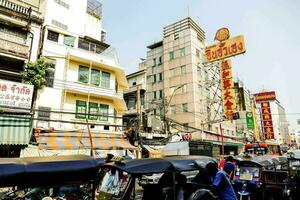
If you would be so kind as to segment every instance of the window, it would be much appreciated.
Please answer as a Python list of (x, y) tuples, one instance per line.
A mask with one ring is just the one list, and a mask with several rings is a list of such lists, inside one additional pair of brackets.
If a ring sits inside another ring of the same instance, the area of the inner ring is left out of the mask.
[(59, 33), (49, 30), (48, 31), (47, 39), (51, 41), (58, 42), (59, 37)]
[(66, 35), (64, 35), (64, 45), (72, 47), (74, 47), (75, 39), (75, 37)]
[(156, 99), (156, 91), (153, 91), (153, 99)]
[(175, 91), (175, 87), (170, 87), (169, 94), (169, 95), (173, 95), (174, 91)]
[(196, 57), (200, 58), (200, 53), (199, 49), (196, 49)]
[(88, 13), (93, 16), (97, 18), (101, 18), (102, 10), (102, 5), (99, 0), (87, 0), (87, 13)]
[(159, 73), (159, 81), (162, 81), (163, 79), (163, 74), (161, 73)]
[(170, 76), (175, 76), (175, 69), (170, 69)]
[(202, 76), (201, 66), (200, 68), (198, 65), (197, 70), (197, 75)]
[(48, 87), (53, 87), (54, 83), (55, 75), (55, 68), (56, 60), (48, 59), (46, 59), (47, 62), (51, 62), (52, 64), (50, 68), (48, 68), (48, 70), (46, 72), (45, 79), (46, 77), (46, 82), (45, 86)]
[(171, 105), (171, 112), (172, 114), (176, 114), (176, 106), (175, 105)]
[(153, 65), (151, 66), (156, 66), (156, 58), (153, 58)]
[(87, 106), (85, 101), (76, 100), (76, 111), (75, 118), (81, 119), (85, 119), (86, 109), (87, 111)]
[(182, 93), (186, 93), (187, 91), (187, 85), (186, 84), (182, 86)]
[(174, 52), (172, 51), (173, 52), (169, 52), (169, 60), (173, 60), (174, 58)]
[(153, 77), (153, 83), (157, 82), (156, 81), (156, 74), (154, 74)]
[(51, 108), (49, 107), (40, 107), (39, 105), (38, 110), (38, 118), (45, 119), (50, 119), (50, 114)]
[(84, 83), (88, 83), (89, 81), (89, 69), (88, 67), (80, 66), (79, 65), (78, 80), (79, 82)]
[(98, 118), (98, 104), (96, 103), (90, 102), (89, 104), (88, 115), (89, 113), (88, 118), (91, 120), (97, 120)]
[(100, 71), (95, 69), (92, 69), (91, 72), (91, 79), (90, 83), (94, 85), (99, 86), (100, 82)]
[(159, 90), (159, 98), (162, 99), (163, 97), (163, 90)]
[(55, 0), (56, 3), (68, 9), (69, 9), (69, 5), (61, 0)]
[(182, 66), (181, 67), (181, 74), (183, 75), (187, 73), (186, 68), (186, 66), (184, 65)]
[(188, 128), (188, 123), (183, 123), (182, 125), (184, 130), (186, 130), (187, 132)]
[(188, 105), (189, 104), (186, 103), (182, 104), (182, 112), (188, 112)]
[(184, 56), (185, 54), (185, 48), (180, 48), (180, 56)]
[(106, 72), (102, 72), (101, 81), (101, 85), (102, 87), (109, 88), (110, 86), (110, 73)]
[(162, 64), (162, 59), (163, 59), (161, 55), (159, 58), (159, 62), (158, 63), (159, 65)]
[(100, 119), (102, 121), (108, 121), (109, 106), (110, 105), (100, 104), (100, 115), (104, 115), (105, 116), (101, 116)]

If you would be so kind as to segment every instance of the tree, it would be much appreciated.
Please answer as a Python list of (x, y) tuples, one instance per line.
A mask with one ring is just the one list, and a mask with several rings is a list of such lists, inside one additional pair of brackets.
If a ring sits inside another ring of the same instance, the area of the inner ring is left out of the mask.
[(43, 89), (47, 81), (46, 78), (46, 74), (48, 70), (52, 67), (53, 67), (53, 63), (45, 61), (45, 59), (43, 58), (39, 58), (37, 61), (33, 62), (28, 62), (26, 65), (24, 70), (21, 75), (24, 83), (33, 85), (34, 87), (33, 95), (32, 108), (33, 109), (35, 108), (37, 96), (39, 90)]

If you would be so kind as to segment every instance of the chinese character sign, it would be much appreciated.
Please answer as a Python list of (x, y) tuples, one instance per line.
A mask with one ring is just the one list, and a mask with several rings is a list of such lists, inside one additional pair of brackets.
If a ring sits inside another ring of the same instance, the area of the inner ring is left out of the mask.
[(244, 41), (244, 37), (241, 35), (234, 37), (218, 43), (208, 46), (205, 49), (205, 54), (206, 62), (211, 62), (224, 59), (230, 57), (241, 54), (246, 52)]
[(33, 85), (24, 84), (20, 83), (2, 80), (0, 80), (0, 106), (4, 106), (18, 108), (30, 109), (31, 107), (32, 98), (33, 94)]
[(254, 94), (255, 97), (255, 101), (258, 102), (262, 102), (276, 100), (276, 95), (274, 91), (269, 91), (271, 92), (265, 92)]
[(263, 130), (265, 135), (265, 139), (274, 139), (274, 131), (273, 127), (272, 116), (270, 106), (270, 102), (264, 101), (262, 101), (261, 104), (261, 113)]
[(235, 94), (234, 85), (232, 77), (232, 73), (231, 64), (230, 60), (222, 60), (220, 63), (220, 78), (221, 82), (222, 98), (223, 102), (224, 114), (228, 120), (233, 118), (233, 113), (235, 112), (236, 108)]

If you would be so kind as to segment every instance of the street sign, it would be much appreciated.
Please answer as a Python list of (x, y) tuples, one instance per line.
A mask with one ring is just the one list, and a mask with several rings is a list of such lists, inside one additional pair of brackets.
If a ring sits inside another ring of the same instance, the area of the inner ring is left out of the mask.
[(216, 43), (212, 45), (205, 47), (205, 53), (206, 63), (212, 62), (230, 57), (241, 54), (246, 52), (244, 40), (244, 36), (240, 35), (232, 38), (230, 38), (221, 42)]
[(15, 82), (8, 81), (4, 80), (0, 80), (0, 106), (4, 106), (16, 108), (30, 109), (31, 107), (32, 100), (33, 94), (33, 85), (31, 85)]
[(251, 112), (247, 112), (246, 115), (246, 119), (247, 129), (254, 130), (254, 120), (253, 113)]

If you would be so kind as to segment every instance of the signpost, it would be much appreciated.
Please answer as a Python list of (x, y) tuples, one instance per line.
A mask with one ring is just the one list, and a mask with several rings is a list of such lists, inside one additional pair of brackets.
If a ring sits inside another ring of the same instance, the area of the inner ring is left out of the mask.
[(15, 108), (30, 109), (33, 95), (33, 85), (31, 85), (20, 83), (3, 80), (0, 80), (0, 106), (10, 107)]

